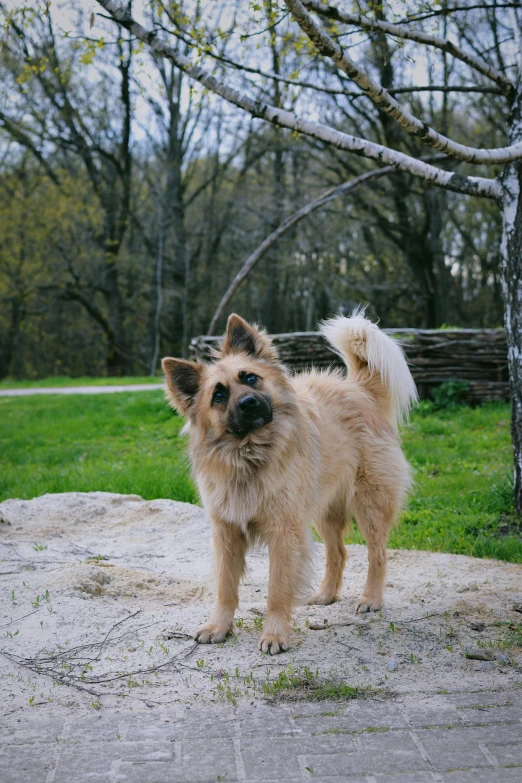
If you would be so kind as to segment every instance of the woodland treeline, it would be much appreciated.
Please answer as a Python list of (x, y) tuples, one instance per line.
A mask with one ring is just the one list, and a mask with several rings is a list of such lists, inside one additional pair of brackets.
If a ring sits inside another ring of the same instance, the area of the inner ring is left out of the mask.
[[(3, 19), (0, 70), (3, 95), (0, 110), (0, 377), (38, 377), (55, 374), (112, 375), (156, 373), (161, 355), (186, 355), (190, 337), (206, 333), (219, 300), (248, 256), (283, 220), (324, 192), (376, 167), (375, 163), (247, 116), (192, 82), (172, 64), (157, 57), (122, 28), (107, 20), (105, 36), (93, 35), (92, 3), (0, 6)], [(318, 320), (362, 303), (385, 327), (498, 327), (504, 322), (500, 277), (500, 216), (493, 201), (434, 188), (397, 170), (327, 203), (284, 234), (258, 263), (235, 294), (217, 329), (232, 309), (278, 333), (313, 329)], [(346, 132), (418, 156), (419, 142), (403, 133), (387, 113), (362, 96), (338, 70), (310, 49), (306, 69), (296, 69), (304, 44), (276, 2), (189, 2), (132, 6), (158, 30), (168, 25), (181, 52), (197, 51), (198, 39), (215, 41), (214, 66), (242, 61), (233, 78), (273, 105), (302, 112)], [(416, 58), (399, 40), (356, 29), (340, 38), (352, 57), (413, 112), (452, 138), (460, 139), (463, 124), (475, 148), (506, 145), (506, 106), (494, 84), (479, 78), (470, 86), (456, 61), (429, 50)], [(497, 69), (506, 69), (500, 44), (508, 33), (501, 16), (474, 2), (474, 10), (453, 17), (462, 38), (475, 52), (487, 50)], [(380, 20), (419, 16), (419, 4), (344, 3)], [(449, 16), (435, 13), (443, 4), (426, 4), (422, 25), (443, 34)], [(426, 161), (437, 155), (423, 150)]]

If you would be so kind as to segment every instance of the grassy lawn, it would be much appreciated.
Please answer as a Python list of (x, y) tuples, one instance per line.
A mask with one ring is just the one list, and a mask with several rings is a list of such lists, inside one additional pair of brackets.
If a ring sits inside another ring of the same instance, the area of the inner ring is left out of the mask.
[(16, 398), (10, 397), (0, 398), (0, 500), (9, 497), (30, 498), (48, 492), (89, 491), (96, 490), (139, 494), (146, 498), (169, 498), (196, 503), (197, 496), (189, 477), (182, 443), (178, 436), (183, 422), (167, 406), (161, 390), (146, 392), (99, 395), (46, 396)]
[[(451, 410), (433, 411), (427, 402), (422, 404), (403, 431), (403, 445), (414, 472), (415, 488), (399, 525), (392, 534), (389, 545), (395, 548), (426, 549), (522, 562), (522, 535), (501, 535), (499, 528), (515, 527), (513, 518), (512, 453), (510, 434), (510, 410), (507, 404), (492, 403), (476, 408), (461, 407)], [(355, 529), (350, 542), (363, 542), (360, 533)]]
[[(84, 491), (97, 490), (138, 494), (148, 499), (164, 497), (196, 503), (197, 495), (189, 477), (183, 442), (178, 435), (183, 422), (169, 410), (160, 391), (98, 396), (0, 398), (0, 500), (10, 497), (29, 498), (48, 492)], [(416, 488), (399, 526), (392, 535), (392, 547), (428, 549), (522, 562), (522, 538), (515, 535), (500, 535), (500, 526), (509, 521), (512, 510), (511, 487), (511, 454), (508, 406), (502, 404), (435, 412), (424, 404), (403, 431), (404, 446), (414, 469)], [(348, 540), (363, 541), (356, 529)]]
[(45, 388), (51, 388), (73, 386), (105, 386), (138, 384), (157, 384), (162, 382), (162, 377), (140, 376), (114, 377), (81, 377), (73, 378), (62, 376), (53, 376), (47, 378), (36, 380), (21, 380), (5, 379), (0, 382), (0, 389)]

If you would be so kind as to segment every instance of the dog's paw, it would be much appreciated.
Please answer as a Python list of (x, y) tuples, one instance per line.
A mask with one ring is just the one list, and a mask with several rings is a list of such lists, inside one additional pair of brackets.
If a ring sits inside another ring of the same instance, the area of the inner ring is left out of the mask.
[(320, 591), (315, 594), (307, 601), (307, 605), (323, 605), (323, 606), (331, 604), (339, 600), (337, 595), (325, 592)]
[(197, 629), (193, 635), (194, 640), (201, 644), (215, 644), (223, 642), (228, 634), (230, 629), (227, 627), (219, 626), (211, 622), (207, 622)]
[(266, 633), (266, 632), (261, 635), (258, 645), (259, 649), (265, 654), (276, 655), (289, 649), (289, 643), (288, 639), (280, 634), (272, 633)]
[(355, 608), (356, 613), (364, 613), (372, 611), (379, 611), (382, 607), (383, 603), (382, 598), (368, 596), (364, 594), (359, 597), (360, 598), (356, 601)]

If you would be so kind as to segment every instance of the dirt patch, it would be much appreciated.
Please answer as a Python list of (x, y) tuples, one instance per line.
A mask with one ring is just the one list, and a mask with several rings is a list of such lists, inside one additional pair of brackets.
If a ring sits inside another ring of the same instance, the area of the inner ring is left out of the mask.
[(100, 561), (76, 566), (59, 575), (58, 578), (51, 579), (51, 584), (56, 590), (71, 595), (71, 589), (80, 592), (81, 597), (86, 598), (101, 596), (116, 598), (137, 599), (144, 603), (172, 601), (172, 605), (188, 603), (209, 598), (207, 586), (194, 581), (175, 579), (165, 579), (137, 569), (123, 568), (112, 563)]
[[(108, 493), (69, 493), (45, 496), (30, 501), (10, 500), (0, 504), (0, 566), (2, 651), (1, 670), (9, 710), (21, 710), (30, 704), (55, 704), (59, 709), (100, 702), (106, 706), (124, 699), (154, 704), (215, 700), (234, 702), (247, 698), (277, 699), (279, 694), (314, 699), (332, 692), (332, 682), (341, 694), (427, 693), (511, 688), (521, 681), (522, 615), (514, 607), (522, 603), (522, 565), (425, 552), (391, 551), (385, 605), (381, 613), (357, 617), (352, 609), (364, 583), (367, 563), (365, 546), (350, 546), (342, 600), (329, 607), (297, 607), (295, 617), (292, 649), (272, 660), (256, 649), (266, 601), (269, 559), (264, 551), (250, 554), (248, 572), (241, 587), (241, 603), (232, 637), (222, 646), (194, 646), (190, 633), (209, 616), (215, 595), (209, 523), (200, 507), (166, 500), (150, 501)], [(314, 559), (318, 583), (324, 555), (322, 544), (315, 544)]]

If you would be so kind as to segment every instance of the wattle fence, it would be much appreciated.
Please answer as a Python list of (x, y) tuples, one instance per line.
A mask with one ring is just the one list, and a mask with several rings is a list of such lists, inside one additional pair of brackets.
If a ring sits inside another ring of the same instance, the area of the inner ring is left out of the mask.
[[(385, 329), (384, 331), (400, 340), (403, 346), (421, 398), (429, 397), (431, 390), (450, 380), (465, 381), (468, 385), (467, 400), (474, 404), (490, 400), (508, 400), (509, 396), (506, 337), (503, 329), (454, 329), (432, 330), (404, 329)], [(343, 366), (341, 360), (329, 347), (320, 333), (315, 331), (272, 335), (283, 362), (295, 372), (311, 367)], [(203, 336), (191, 339), (191, 357), (205, 360), (210, 358), (210, 350), (218, 344), (220, 338)]]

